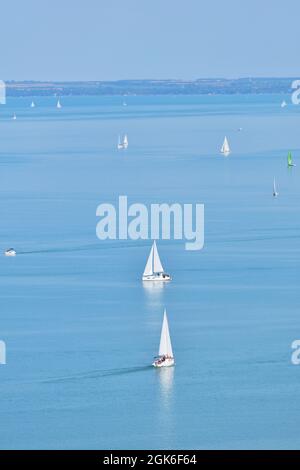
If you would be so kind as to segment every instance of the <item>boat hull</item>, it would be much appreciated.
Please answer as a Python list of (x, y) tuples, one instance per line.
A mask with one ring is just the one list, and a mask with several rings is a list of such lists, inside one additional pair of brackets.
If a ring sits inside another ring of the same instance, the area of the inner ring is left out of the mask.
[(3, 254), (7, 257), (15, 257), (16, 256), (16, 252), (6, 252)]
[(168, 358), (163, 361), (162, 363), (160, 359), (159, 359), (153, 362), (153, 367), (158, 368), (171, 367), (175, 365), (175, 363), (174, 358)]
[(143, 275), (142, 280), (145, 281), (152, 281), (167, 282), (172, 280), (171, 276), (169, 274), (163, 273), (158, 273), (160, 274), (147, 275)]

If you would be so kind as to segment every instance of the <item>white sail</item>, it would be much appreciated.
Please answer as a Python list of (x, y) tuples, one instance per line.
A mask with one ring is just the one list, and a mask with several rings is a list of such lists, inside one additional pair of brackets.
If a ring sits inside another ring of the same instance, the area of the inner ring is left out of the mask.
[(173, 358), (173, 354), (170, 336), (168, 322), (166, 310), (165, 309), (164, 315), (162, 328), (161, 335), (159, 350), (159, 356), (167, 356), (171, 358)]
[(32, 108), (36, 107), (35, 106), (34, 100), (33, 102), (32, 100), (31, 107)]
[(16, 113), (14, 113), (12, 119), (15, 120), (17, 119)]
[(221, 153), (225, 154), (229, 154), (230, 152), (230, 148), (229, 143), (227, 137), (225, 137), (223, 144), (221, 148)]
[(144, 276), (151, 276), (153, 273), (153, 256), (154, 246), (153, 244), (148, 258), (144, 272)]
[(156, 242), (154, 241), (150, 252), (144, 272), (143, 276), (150, 276), (154, 274), (155, 273), (163, 273), (164, 271), (158, 252), (156, 244)]
[(286, 100), (285, 102), (284, 100), (281, 104), (282, 109), (283, 108), (287, 106)]
[(58, 98), (57, 104), (57, 108), (60, 109), (62, 108), (62, 106), (59, 99)]
[(273, 194), (275, 197), (278, 196), (276, 181), (275, 177), (273, 183)]
[(154, 240), (153, 247), (153, 272), (157, 273), (161, 273), (164, 272), (163, 266), (162, 266), (160, 258), (158, 252), (156, 244), (156, 243)]
[(121, 141), (121, 139), (119, 135), (118, 142), (118, 149), (127, 149), (128, 147), (128, 139), (127, 135), (124, 135), (123, 139)]

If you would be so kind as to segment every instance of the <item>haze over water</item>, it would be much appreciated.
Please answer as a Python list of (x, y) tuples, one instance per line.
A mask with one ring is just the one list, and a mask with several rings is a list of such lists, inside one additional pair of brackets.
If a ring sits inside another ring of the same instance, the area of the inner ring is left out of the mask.
[[(19, 252), (16, 258), (0, 257), (0, 338), (7, 344), (7, 366), (0, 366), (1, 393), (0, 408), (0, 448), (172, 449), (215, 448), (299, 448), (299, 368), (291, 365), (291, 342), (300, 337), (299, 285), (300, 223), (299, 211), (300, 191), (299, 106), (279, 107), (283, 97), (274, 96), (126, 97), (127, 107), (122, 106), (123, 97), (62, 98), (63, 109), (57, 111), (55, 98), (35, 98), (36, 108), (30, 109), (31, 98), (9, 99), (7, 105), (0, 108), (0, 252), (12, 246)], [(198, 252), (186, 252), (183, 241), (157, 241), (164, 268), (173, 275), (173, 281), (161, 288), (144, 287), (141, 278), (152, 241), (99, 241), (96, 237), (96, 207), (103, 202), (117, 203), (118, 195), (127, 195), (130, 203), (205, 203), (205, 248)], [(163, 311), (167, 307), (176, 365), (174, 369), (156, 370), (150, 367), (153, 356), (157, 355)], [(119, 133), (128, 133), (129, 149), (118, 153), (116, 146)], [(219, 150), (226, 134), (233, 152), (228, 158), (221, 157)], [(287, 151), (292, 149), (297, 167), (287, 170)], [(274, 175), (278, 183), (279, 198), (271, 197)], [(14, 111), (18, 120), (10, 120)]]

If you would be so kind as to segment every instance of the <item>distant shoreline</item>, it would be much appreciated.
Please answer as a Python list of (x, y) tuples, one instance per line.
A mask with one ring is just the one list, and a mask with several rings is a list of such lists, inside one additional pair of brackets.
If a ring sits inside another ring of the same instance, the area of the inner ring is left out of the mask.
[(149, 96), (154, 95), (158, 96), (165, 95), (229, 95), (264, 94), (283, 94), (292, 92), (291, 86), (293, 81), (297, 80), (297, 76), (293, 78), (256, 78), (230, 79), (199, 79), (190, 81), (176, 80), (131, 80), (109, 81), (76, 81), (72, 82), (38, 81), (6, 81), (7, 96), (23, 97), (30, 96), (123, 96)]

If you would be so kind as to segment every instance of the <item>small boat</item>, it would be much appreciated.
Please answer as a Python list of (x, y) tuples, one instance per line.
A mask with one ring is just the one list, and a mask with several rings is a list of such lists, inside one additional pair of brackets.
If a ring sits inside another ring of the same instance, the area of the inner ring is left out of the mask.
[(221, 153), (225, 155), (226, 156), (228, 156), (230, 153), (231, 152), (229, 144), (227, 137), (225, 137), (223, 144), (221, 148)]
[(273, 187), (273, 197), (278, 197), (279, 194), (277, 190), (276, 180), (274, 176)]
[(13, 257), (17, 255), (16, 251), (12, 248), (9, 249), (4, 252), (5, 257), (6, 256), (9, 257)]
[(128, 148), (129, 142), (128, 144), (128, 139), (127, 135), (125, 135), (123, 141), (123, 146), (125, 149)]
[(119, 136), (117, 148), (120, 150), (123, 149), (127, 149), (129, 144), (127, 135), (125, 134), (124, 138), (121, 140), (120, 136)]
[(285, 108), (287, 105), (287, 103), (284, 99), (281, 104), (281, 108)]
[(288, 161), (288, 167), (292, 167), (296, 166), (293, 162), (292, 153), (290, 152), (289, 151), (287, 159)]
[(16, 113), (14, 113), (12, 117), (12, 120), (16, 120), (17, 118)]
[(123, 142), (121, 139), (120, 135), (118, 138), (118, 144), (117, 146), (118, 150), (124, 149)]
[(240, 132), (244, 129), (241, 127), (240, 127), (238, 128), (238, 132)]
[(123, 105), (125, 108), (127, 105), (127, 104), (124, 100)]
[(60, 100), (61, 99), (58, 99), (56, 107), (58, 108), (56, 109), (61, 109), (62, 107)]
[(173, 354), (171, 341), (168, 323), (167, 314), (165, 309), (164, 314), (160, 340), (159, 353), (158, 357), (155, 358), (152, 364), (155, 368), (169, 367), (174, 366), (175, 363)]
[(142, 278), (143, 281), (161, 281), (163, 282), (172, 280), (171, 276), (164, 271), (157, 249), (156, 242), (154, 241), (150, 252), (144, 272)]
[(30, 106), (31, 108), (35, 108), (35, 104), (34, 101), (32, 101)]

